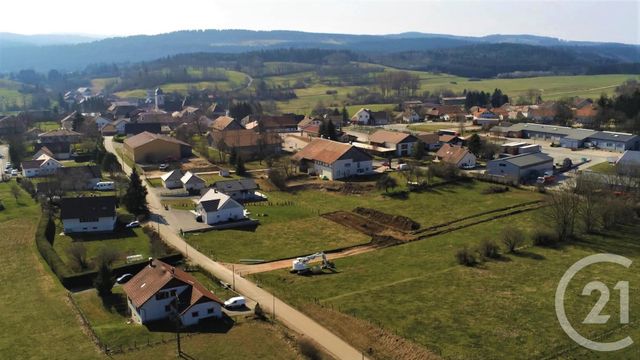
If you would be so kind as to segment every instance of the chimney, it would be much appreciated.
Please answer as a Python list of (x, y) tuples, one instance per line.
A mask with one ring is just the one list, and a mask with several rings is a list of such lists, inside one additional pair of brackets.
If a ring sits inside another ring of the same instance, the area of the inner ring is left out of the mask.
[(154, 267), (152, 261), (153, 263), (153, 257), (149, 257), (148, 260), (148, 266), (150, 267)]

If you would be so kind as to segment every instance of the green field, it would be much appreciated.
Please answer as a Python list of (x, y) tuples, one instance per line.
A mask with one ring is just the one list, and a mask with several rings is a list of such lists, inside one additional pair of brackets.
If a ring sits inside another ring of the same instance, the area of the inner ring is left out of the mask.
[(523, 203), (540, 198), (539, 194), (518, 190), (512, 190), (506, 193), (486, 195), (481, 192), (489, 186), (487, 183), (471, 182), (462, 185), (448, 185), (419, 193), (410, 193), (408, 199), (404, 200), (383, 196), (381, 192), (377, 191), (360, 195), (344, 195), (340, 193), (317, 190), (305, 190), (292, 193), (282, 192), (267, 192), (268, 202), (253, 204), (247, 206), (252, 218), (259, 220), (260, 224), (255, 231), (241, 230), (226, 230), (188, 235), (187, 241), (215, 259), (227, 262), (237, 262), (241, 259), (256, 259), (269, 260), (296, 256), (368, 242), (370, 237), (318, 216), (328, 212), (340, 210), (350, 211), (359, 206), (373, 208), (390, 214), (407, 216), (418, 222), (424, 227), (440, 224), (446, 221), (486, 211)]
[(23, 191), (17, 203), (9, 191), (10, 187), (14, 182), (0, 184), (0, 198), (7, 209), (0, 211), (0, 264), (3, 270), (0, 275), (0, 280), (5, 288), (0, 297), (1, 304), (0, 321), (3, 327), (3, 335), (0, 339), (0, 353), (4, 359), (92, 359), (101, 357), (89, 339), (82, 331), (78, 320), (66, 298), (66, 291), (51, 272), (36, 250), (34, 236), (41, 209)]
[(611, 164), (608, 162), (602, 162), (589, 167), (586, 169), (588, 170), (599, 173), (605, 174), (612, 175), (616, 174), (616, 169), (615, 165)]
[[(555, 358), (559, 352), (569, 351), (564, 358), (599, 358), (600, 354), (580, 350), (561, 330), (555, 315), (554, 296), (558, 281), (569, 266), (586, 255), (602, 252), (623, 254), (636, 261), (640, 255), (640, 244), (636, 241), (640, 225), (626, 226), (615, 232), (583, 237), (581, 241), (557, 248), (530, 247), (474, 268), (458, 265), (454, 258), (455, 252), (464, 246), (474, 246), (484, 238), (499, 241), (501, 229), (508, 225), (516, 226), (529, 234), (545, 221), (540, 211), (512, 216), (423, 240), (360, 255), (336, 260), (337, 275), (302, 277), (289, 274), (287, 270), (251, 275), (258, 283), (301, 309), (314, 308), (313, 304), (319, 302), (326, 310), (314, 311), (316, 319), (327, 326), (334, 326), (347, 341), (359, 341), (357, 328), (344, 325), (344, 319), (339, 323), (329, 309), (335, 309), (345, 314), (377, 324), (381, 324), (383, 328), (424, 346), (446, 358), (457, 359), (480, 358)], [(581, 333), (591, 338), (617, 328), (616, 321), (600, 326), (580, 324), (597, 299), (597, 294), (589, 297), (579, 295), (587, 279), (598, 279), (612, 288), (618, 279), (630, 280), (632, 291), (637, 291), (640, 278), (637, 271), (629, 271), (619, 266), (600, 265), (589, 268), (576, 277), (569, 288), (565, 304), (568, 317)], [(639, 351), (635, 345), (623, 352), (615, 353), (615, 358), (633, 358)], [(612, 302), (604, 312), (617, 319), (617, 295), (612, 295)], [(628, 327), (603, 338), (611, 341), (623, 337), (630, 331)], [(636, 296), (631, 302), (631, 313), (640, 310), (640, 300)], [(640, 335), (635, 321), (630, 334)], [(371, 338), (373, 347), (378, 340)]]
[(0, 111), (6, 111), (6, 107), (16, 105), (21, 108), (23, 108), (25, 104), (28, 107), (31, 103), (31, 94), (24, 94), (20, 92), (22, 84), (18, 82), (6, 79), (0, 79)]

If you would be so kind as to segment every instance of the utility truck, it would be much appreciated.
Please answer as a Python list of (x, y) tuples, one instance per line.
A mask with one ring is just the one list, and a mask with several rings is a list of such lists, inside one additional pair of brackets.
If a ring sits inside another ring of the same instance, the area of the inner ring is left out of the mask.
[(323, 259), (321, 265), (317, 266), (318, 270), (328, 269), (335, 272), (335, 264), (327, 259), (326, 255), (322, 252), (318, 252), (304, 257), (299, 257), (292, 261), (291, 273), (296, 273), (302, 275), (309, 274), (313, 272), (313, 267), (309, 265), (309, 261), (319, 258)]

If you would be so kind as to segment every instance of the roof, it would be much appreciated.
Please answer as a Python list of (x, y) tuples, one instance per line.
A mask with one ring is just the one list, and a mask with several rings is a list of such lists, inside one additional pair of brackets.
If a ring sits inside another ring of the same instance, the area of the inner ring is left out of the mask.
[(395, 131), (382, 130), (378, 130), (369, 136), (369, 141), (375, 143), (386, 143), (386, 142), (394, 144), (405, 142), (408, 140), (412, 142), (416, 142), (416, 138), (412, 135), (407, 133)]
[(622, 163), (626, 164), (633, 163), (640, 165), (640, 151), (626, 150), (620, 157), (616, 162), (617, 163)]
[(243, 207), (241, 205), (226, 194), (218, 191), (215, 189), (209, 189), (198, 201), (198, 202), (206, 212), (211, 212), (219, 210), (228, 204), (232, 207)]
[(438, 137), (439, 142), (446, 143), (448, 143), (456, 139), (459, 139), (459, 136), (455, 135), (443, 134), (445, 135), (439, 135), (439, 139)]
[(90, 216), (93, 217), (112, 217), (116, 215), (116, 210), (117, 198), (114, 196), (102, 196), (98, 197), (84, 197), (62, 198), (60, 208), (61, 208), (60, 219), (73, 219)]
[(425, 144), (435, 144), (439, 142), (439, 135), (436, 133), (421, 133), (416, 135), (417, 138)]
[(243, 128), (241, 124), (237, 122), (234, 118), (227, 116), (221, 116), (217, 118), (212, 122), (211, 126), (214, 130), (223, 131), (227, 129), (228, 128), (231, 130), (235, 130)]
[(249, 116), (248, 122), (257, 121), (261, 129), (273, 129), (292, 128), (296, 128), (298, 124), (304, 117), (303, 115), (287, 114), (281, 115), (269, 115)]
[[(51, 157), (54, 157), (54, 155), (51, 151), (50, 149), (45, 146), (41, 147), (36, 153), (41, 152), (43, 154), (45, 154)], [(35, 158), (35, 153), (34, 155)]]
[(595, 134), (598, 131), (587, 129), (576, 129), (568, 127), (557, 126), (553, 125), (547, 125), (531, 123), (518, 123), (506, 128), (501, 128), (502, 131), (516, 131), (514, 132), (522, 131), (526, 131), (539, 132), (551, 134), (561, 136), (565, 136), (572, 139), (578, 139), (582, 140)]
[(66, 178), (72, 178), (77, 179), (81, 178), (90, 179), (101, 178), (102, 174), (99, 166), (95, 165), (85, 165), (87, 166), (65, 167), (61, 168), (57, 170), (59, 175)]
[(324, 139), (315, 139), (291, 157), (294, 159), (299, 160), (304, 159), (318, 161), (329, 164), (333, 164), (337, 160), (347, 157), (347, 153), (351, 153), (351, 155), (355, 161), (361, 161), (370, 160), (372, 157), (363, 151), (358, 149), (352, 145), (335, 141)]
[(439, 158), (444, 162), (456, 165), (462, 161), (464, 157), (471, 153), (467, 149), (460, 146), (456, 146), (449, 144), (444, 144), (438, 151), (435, 155)]
[(189, 171), (187, 171), (180, 179), (183, 184), (186, 184), (192, 182), (206, 183), (206, 181)]
[[(56, 153), (66, 153), (70, 152), (70, 143), (68, 142), (63, 142), (57, 141), (59, 142), (51, 142), (46, 144), (46, 146), (49, 150), (55, 154)], [(38, 150), (44, 146), (44, 145), (37, 143), (35, 145)], [(42, 145), (39, 149), (37, 145)]]
[(593, 139), (601, 140), (618, 141), (627, 142), (638, 138), (638, 135), (627, 133), (623, 133), (603, 131), (599, 131), (589, 137)]
[(160, 290), (171, 283), (175, 283), (187, 285), (191, 288), (191, 296), (187, 299), (189, 303), (185, 304), (187, 309), (204, 298), (222, 304), (222, 301), (198, 282), (193, 276), (180, 269), (167, 264), (157, 259), (153, 259), (150, 264), (146, 266), (125, 284), (122, 286), (124, 291), (135, 307), (138, 308), (142, 306)]
[(179, 180), (182, 178), (183, 174), (181, 170), (180, 169), (176, 169), (172, 171), (164, 174), (161, 177), (162, 180), (166, 182), (166, 181), (170, 180), (171, 181)]
[(129, 134), (136, 135), (146, 131), (149, 132), (159, 134), (157, 133), (161, 133), (162, 127), (162, 123), (135, 123), (125, 122), (124, 126), (124, 130), (125, 134)]
[(548, 162), (553, 163), (553, 158), (545, 153), (539, 152), (534, 153), (529, 153), (517, 155), (499, 159), (493, 160), (491, 161), (501, 161), (508, 162), (520, 168), (524, 168)]
[(213, 188), (217, 189), (218, 191), (225, 192), (241, 191), (250, 190), (254, 190), (258, 188), (254, 180), (252, 179), (236, 179), (232, 180), (226, 180), (218, 181), (213, 184)]
[(241, 129), (237, 130), (229, 130), (212, 132), (211, 136), (216, 144), (222, 140), (228, 147), (249, 147), (258, 145), (259, 141), (263, 141), (263, 144), (268, 145), (272, 145), (281, 144), (282, 140), (277, 134), (271, 133), (261, 133), (248, 129)]
[(140, 146), (144, 145), (155, 140), (160, 140), (191, 147), (190, 145), (184, 142), (174, 138), (168, 136), (157, 134), (155, 134), (145, 131), (144, 132), (128, 138), (124, 140), (124, 143), (132, 148), (136, 148)]
[(40, 166), (46, 161), (41, 159), (42, 160), (29, 160), (21, 162), (21, 167), (24, 169), (35, 169), (40, 168)]

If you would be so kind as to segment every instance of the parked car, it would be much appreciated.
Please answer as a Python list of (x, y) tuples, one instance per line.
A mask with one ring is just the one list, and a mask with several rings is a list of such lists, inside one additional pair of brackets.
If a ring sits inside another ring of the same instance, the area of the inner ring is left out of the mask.
[(123, 284), (129, 281), (133, 276), (132, 274), (128, 273), (117, 278), (116, 281), (119, 284)]
[(390, 166), (390, 162), (389, 161), (385, 161), (381, 163), (383, 164), (381, 165), (389, 167)]
[(108, 181), (104, 182), (99, 182), (92, 188), (95, 190), (101, 191), (105, 191), (114, 190), (115, 188), (115, 183), (111, 181)]
[(408, 170), (409, 169), (409, 165), (405, 163), (403, 163), (398, 165), (397, 170), (402, 171), (404, 170)]
[(11, 176), (16, 176), (18, 175), (18, 171), (17, 169), (13, 169), (12, 171), (11, 169)]
[(244, 297), (240, 296), (236, 297), (233, 297), (225, 301), (224, 304), (225, 308), (229, 309), (240, 308), (244, 307), (246, 305), (246, 301)]
[(169, 168), (169, 164), (165, 163), (163, 163), (159, 165), (159, 169), (161, 170), (165, 170)]
[(462, 164), (461, 168), (462, 167), (464, 169), (472, 169), (476, 167), (472, 164)]
[(139, 221), (133, 221), (129, 223), (126, 226), (126, 228), (135, 228), (140, 227), (140, 225)]

